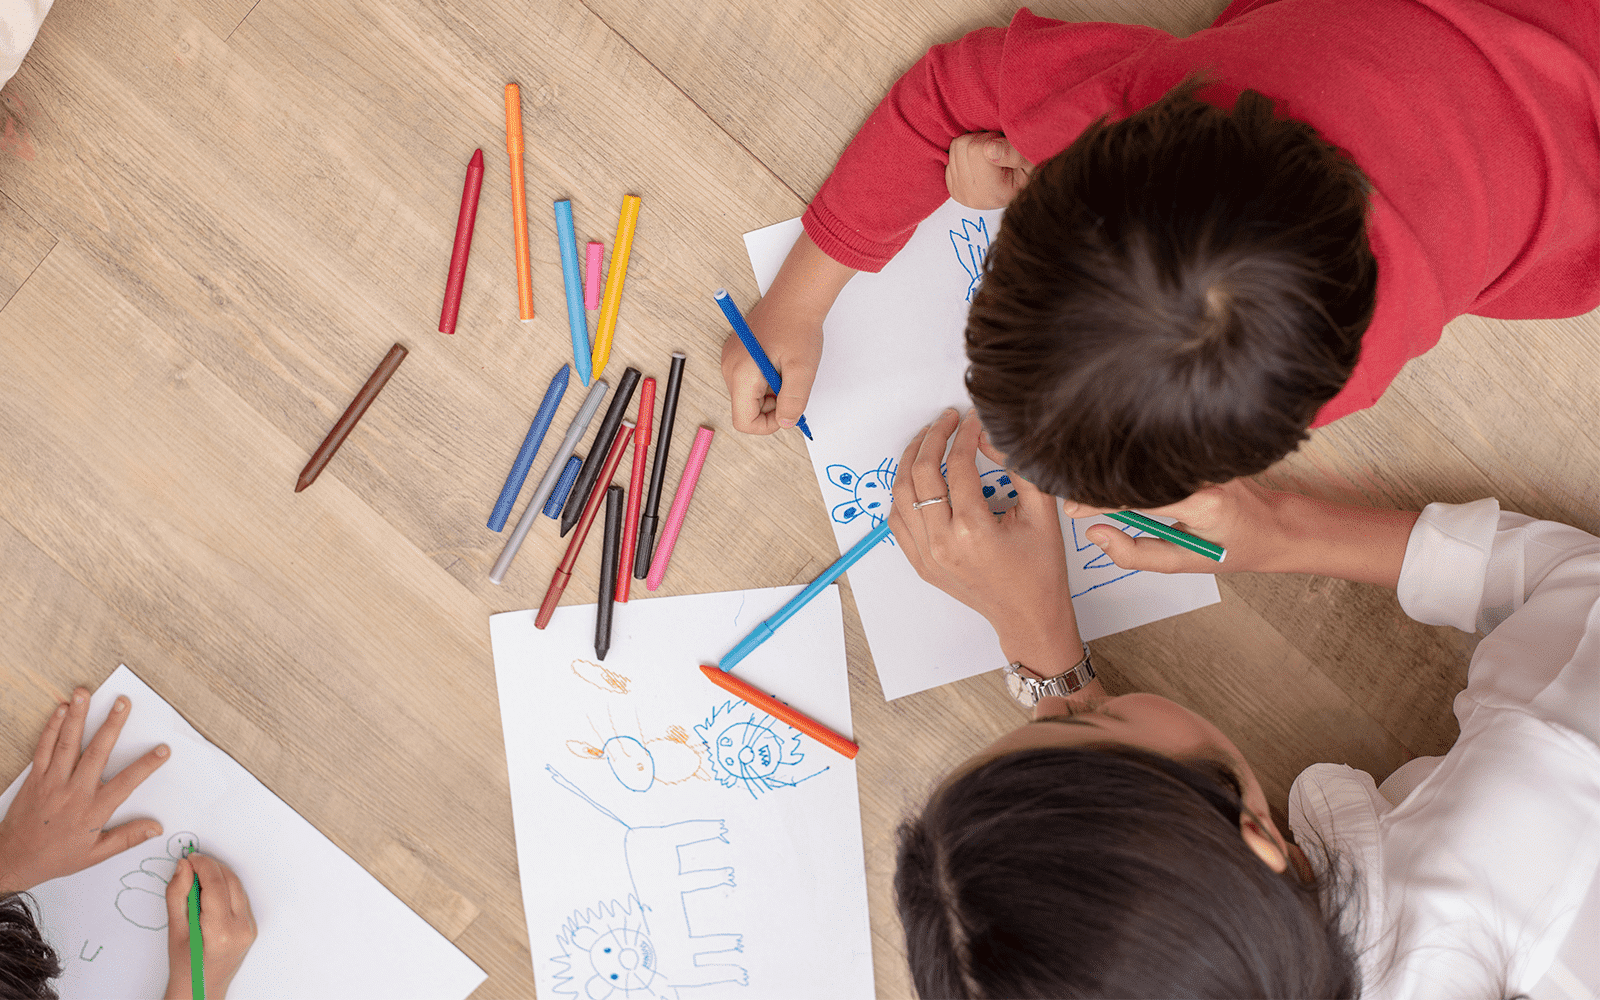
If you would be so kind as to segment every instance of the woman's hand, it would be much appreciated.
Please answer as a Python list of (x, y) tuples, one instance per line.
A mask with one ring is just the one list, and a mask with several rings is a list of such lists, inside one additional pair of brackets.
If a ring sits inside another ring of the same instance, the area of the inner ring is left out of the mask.
[(1034, 166), (1017, 152), (1001, 132), (984, 132), (961, 135), (952, 140), (946, 172), (946, 183), (951, 198), (966, 207), (983, 210), (1004, 208), (1027, 182)]
[[(1396, 588), (1416, 513), (1335, 503), (1292, 493), (1270, 491), (1249, 479), (1242, 478), (1201, 490), (1178, 503), (1145, 512), (1178, 519), (1176, 527), (1225, 547), (1227, 555), (1221, 564), (1149, 535), (1135, 538), (1104, 524), (1091, 526), (1085, 534), (1121, 568), (1169, 573), (1186, 572), (1202, 573), (1257, 572), (1308, 573)], [(1071, 517), (1085, 517), (1107, 511), (1069, 503), (1063, 509)]]
[(203, 950), (203, 970), (207, 998), (222, 1000), (256, 937), (257, 930), (248, 899), (236, 874), (226, 866), (207, 856), (193, 853), (179, 861), (166, 892), (168, 916), (169, 980), (165, 997), (169, 1000), (188, 1000), (192, 992), (187, 898), (196, 876), (200, 883), (199, 912)]
[(108, 758), (132, 708), (127, 697), (119, 696), (87, 748), (80, 751), (91, 695), (85, 688), (77, 688), (68, 704), (60, 704), (47, 722), (33, 756), (33, 767), (0, 825), (0, 892), (24, 891), (49, 880), (81, 871), (163, 832), (160, 824), (152, 820), (135, 820), (107, 830), (103, 825), (136, 787), (166, 761), (170, 751), (165, 744), (156, 747), (102, 783)]
[[(1079, 661), (1082, 652), (1070, 596), (1065, 553), (1055, 499), (1017, 477), (1013, 479), (1018, 503), (999, 517), (991, 512), (974, 462), (982, 430), (974, 411), (959, 419), (952, 408), (912, 439), (903, 453), (893, 486), (894, 504), (888, 520), (899, 545), (922, 578), (983, 615), (995, 629), (1005, 654), (1045, 678), (1061, 673)], [(948, 495), (948, 502), (911, 509), (915, 502)], [(952, 443), (948, 459), (948, 487), (941, 473), (947, 443)]]

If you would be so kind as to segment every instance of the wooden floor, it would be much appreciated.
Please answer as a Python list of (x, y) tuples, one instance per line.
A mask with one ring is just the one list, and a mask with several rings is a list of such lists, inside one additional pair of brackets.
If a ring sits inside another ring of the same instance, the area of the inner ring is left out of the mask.
[[(399, 0), (58, 0), (29, 59), (0, 99), (0, 779), (19, 772), (53, 700), (126, 662), (195, 724), (489, 971), (482, 998), (533, 995), (487, 626), (490, 613), (536, 606), (562, 544), (546, 529), (530, 537), (504, 588), (485, 579), (502, 540), (483, 524), (547, 378), (569, 349), (549, 200), (572, 197), (582, 237), (609, 241), (623, 193), (644, 198), (614, 359), (663, 377), (668, 350), (689, 353), (675, 464), (697, 422), (723, 428), (662, 594), (708, 592), (805, 582), (838, 554), (799, 436), (755, 440), (730, 432), (717, 360), (725, 328), (706, 295), (725, 285), (744, 303), (756, 296), (740, 234), (798, 214), (886, 86), (930, 44), (1009, 16), (1000, 2), (561, 0), (452, 4)], [(1108, 688), (1166, 693), (1211, 717), (1239, 743), (1280, 805), (1297, 771), (1314, 761), (1343, 761), (1382, 777), (1412, 755), (1443, 752), (1457, 731), (1448, 708), (1475, 639), (1407, 621), (1388, 592), (1321, 579), (1228, 577), (1221, 604), (1096, 643)], [(1511, 508), (1600, 530), (1595, 374), (1600, 318), (1555, 322), (1456, 321), (1434, 353), (1410, 366), (1379, 406), (1327, 429), (1266, 479), (1317, 493), (1403, 507), (1493, 494)], [(854, 609), (845, 601), (878, 989), (886, 997), (910, 993), (890, 892), (893, 826), (947, 768), (1022, 718), (993, 673), (886, 705)], [(515, 79), (523, 91), (538, 320), (517, 322), (500, 90)], [(481, 145), (489, 165), (458, 335), (434, 333), (466, 159)], [(301, 464), (393, 341), (412, 356), (313, 489), (291, 492)], [(1039, 14), (1139, 22), (1186, 34), (1206, 25), (1222, 0), (1044, 3)], [(589, 545), (568, 601), (593, 593), (599, 546)]]

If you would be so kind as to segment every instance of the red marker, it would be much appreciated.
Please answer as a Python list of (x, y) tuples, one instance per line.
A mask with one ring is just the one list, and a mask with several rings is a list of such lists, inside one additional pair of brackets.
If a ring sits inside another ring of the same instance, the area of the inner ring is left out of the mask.
[(629, 599), (639, 518), (645, 475), (646, 451), (650, 442), (654, 404), (655, 378), (645, 378), (642, 383), (635, 435), (635, 447), (628, 490), (624, 530), (623, 548), (619, 560), (619, 569), (614, 599), (625, 604)]
[(478, 148), (469, 162), (458, 219), (458, 223), (439, 327), (440, 333), (453, 334), (456, 324), (484, 172), (483, 152)]
[(547, 626), (570, 578), (572, 570), (590, 527), (605, 497), (605, 487), (609, 485), (633, 436), (634, 425), (624, 422), (621, 430), (616, 436), (599, 476), (572, 534), (568, 548), (554, 573), (535, 620), (535, 627), (542, 630)]

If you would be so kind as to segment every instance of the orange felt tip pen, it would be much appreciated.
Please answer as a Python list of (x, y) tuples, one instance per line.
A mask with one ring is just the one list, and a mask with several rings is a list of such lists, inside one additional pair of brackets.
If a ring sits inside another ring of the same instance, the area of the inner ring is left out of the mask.
[(717, 686), (800, 731), (849, 759), (854, 759), (859, 751), (859, 746), (803, 714), (715, 666), (700, 665), (701, 672)]

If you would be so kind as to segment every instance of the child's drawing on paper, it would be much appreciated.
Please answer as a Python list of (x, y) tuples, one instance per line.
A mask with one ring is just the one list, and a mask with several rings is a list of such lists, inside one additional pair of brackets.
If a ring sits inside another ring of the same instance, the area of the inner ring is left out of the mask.
[(891, 492), (897, 464), (893, 458), (885, 458), (876, 466), (863, 473), (858, 473), (846, 465), (836, 464), (827, 466), (828, 481), (849, 494), (849, 499), (833, 506), (830, 517), (839, 524), (849, 523), (865, 514), (874, 528), (885, 520), (892, 504)]
[(166, 856), (144, 858), (137, 869), (122, 876), (120, 880), (122, 887), (115, 899), (115, 905), (119, 913), (131, 924), (149, 930), (162, 930), (167, 927), (168, 919), (165, 897), (166, 889), (173, 876), (177, 862), (190, 852), (199, 849), (196, 834), (185, 831), (174, 834), (166, 840)]
[[(1074, 551), (1080, 558), (1087, 552), (1093, 555), (1078, 566), (1087, 576), (1088, 582), (1071, 594), (1073, 599), (1141, 572), (1137, 570), (1125, 570), (1115, 564), (1107, 555), (1080, 533), (1077, 519), (1069, 519)], [(1107, 522), (1134, 538), (1146, 533), (1128, 525)]]
[(635, 792), (644, 792), (658, 784), (673, 785), (695, 779), (711, 780), (705, 768), (702, 742), (692, 737), (682, 726), (670, 725), (661, 736), (647, 737), (636, 718), (637, 736), (621, 734), (611, 720), (609, 736), (603, 733), (590, 718), (589, 724), (595, 735), (596, 743), (570, 739), (566, 744), (569, 751), (582, 759), (607, 762), (612, 774), (623, 787)]
[(713, 925), (734, 911), (727, 901), (736, 884), (733, 867), (720, 864), (728, 843), (727, 825), (721, 820), (691, 820), (660, 826), (633, 827), (547, 764), (546, 770), (554, 781), (624, 828), (623, 860), (633, 893), (624, 901), (613, 900), (573, 912), (555, 935), (560, 954), (555, 955), (554, 993), (593, 1000), (648, 998), (678, 1000), (680, 990), (729, 983), (749, 985), (746, 968), (732, 961), (743, 949), (742, 934), (721, 932), (695, 933), (704, 925)]
[(984, 260), (990, 245), (990, 238), (985, 218), (976, 219), (962, 218), (960, 222), (960, 230), (951, 229), (948, 233), (953, 248), (959, 262), (969, 278), (965, 299), (969, 303), (982, 279)]
[(711, 755), (713, 774), (724, 787), (742, 786), (753, 798), (778, 788), (794, 786), (827, 770), (826, 766), (814, 769), (801, 766), (805, 756), (800, 750), (800, 732), (741, 701), (729, 701), (715, 708), (706, 721), (695, 726), (695, 733), (704, 743)]
[[(827, 465), (827, 475), (832, 484), (850, 493), (850, 499), (835, 505), (829, 513), (836, 523), (848, 523), (863, 515), (868, 516), (874, 528), (887, 518), (892, 505), (892, 490), (898, 463), (893, 458), (886, 458), (865, 473), (858, 473), (845, 464)], [(980, 474), (983, 494), (998, 511), (1008, 508), (1017, 496), (1009, 473), (1002, 469), (994, 469)]]
[(572, 662), (571, 667), (574, 674), (586, 682), (603, 691), (616, 694), (627, 694), (632, 683), (631, 679), (600, 664), (588, 660), (578, 659)]

